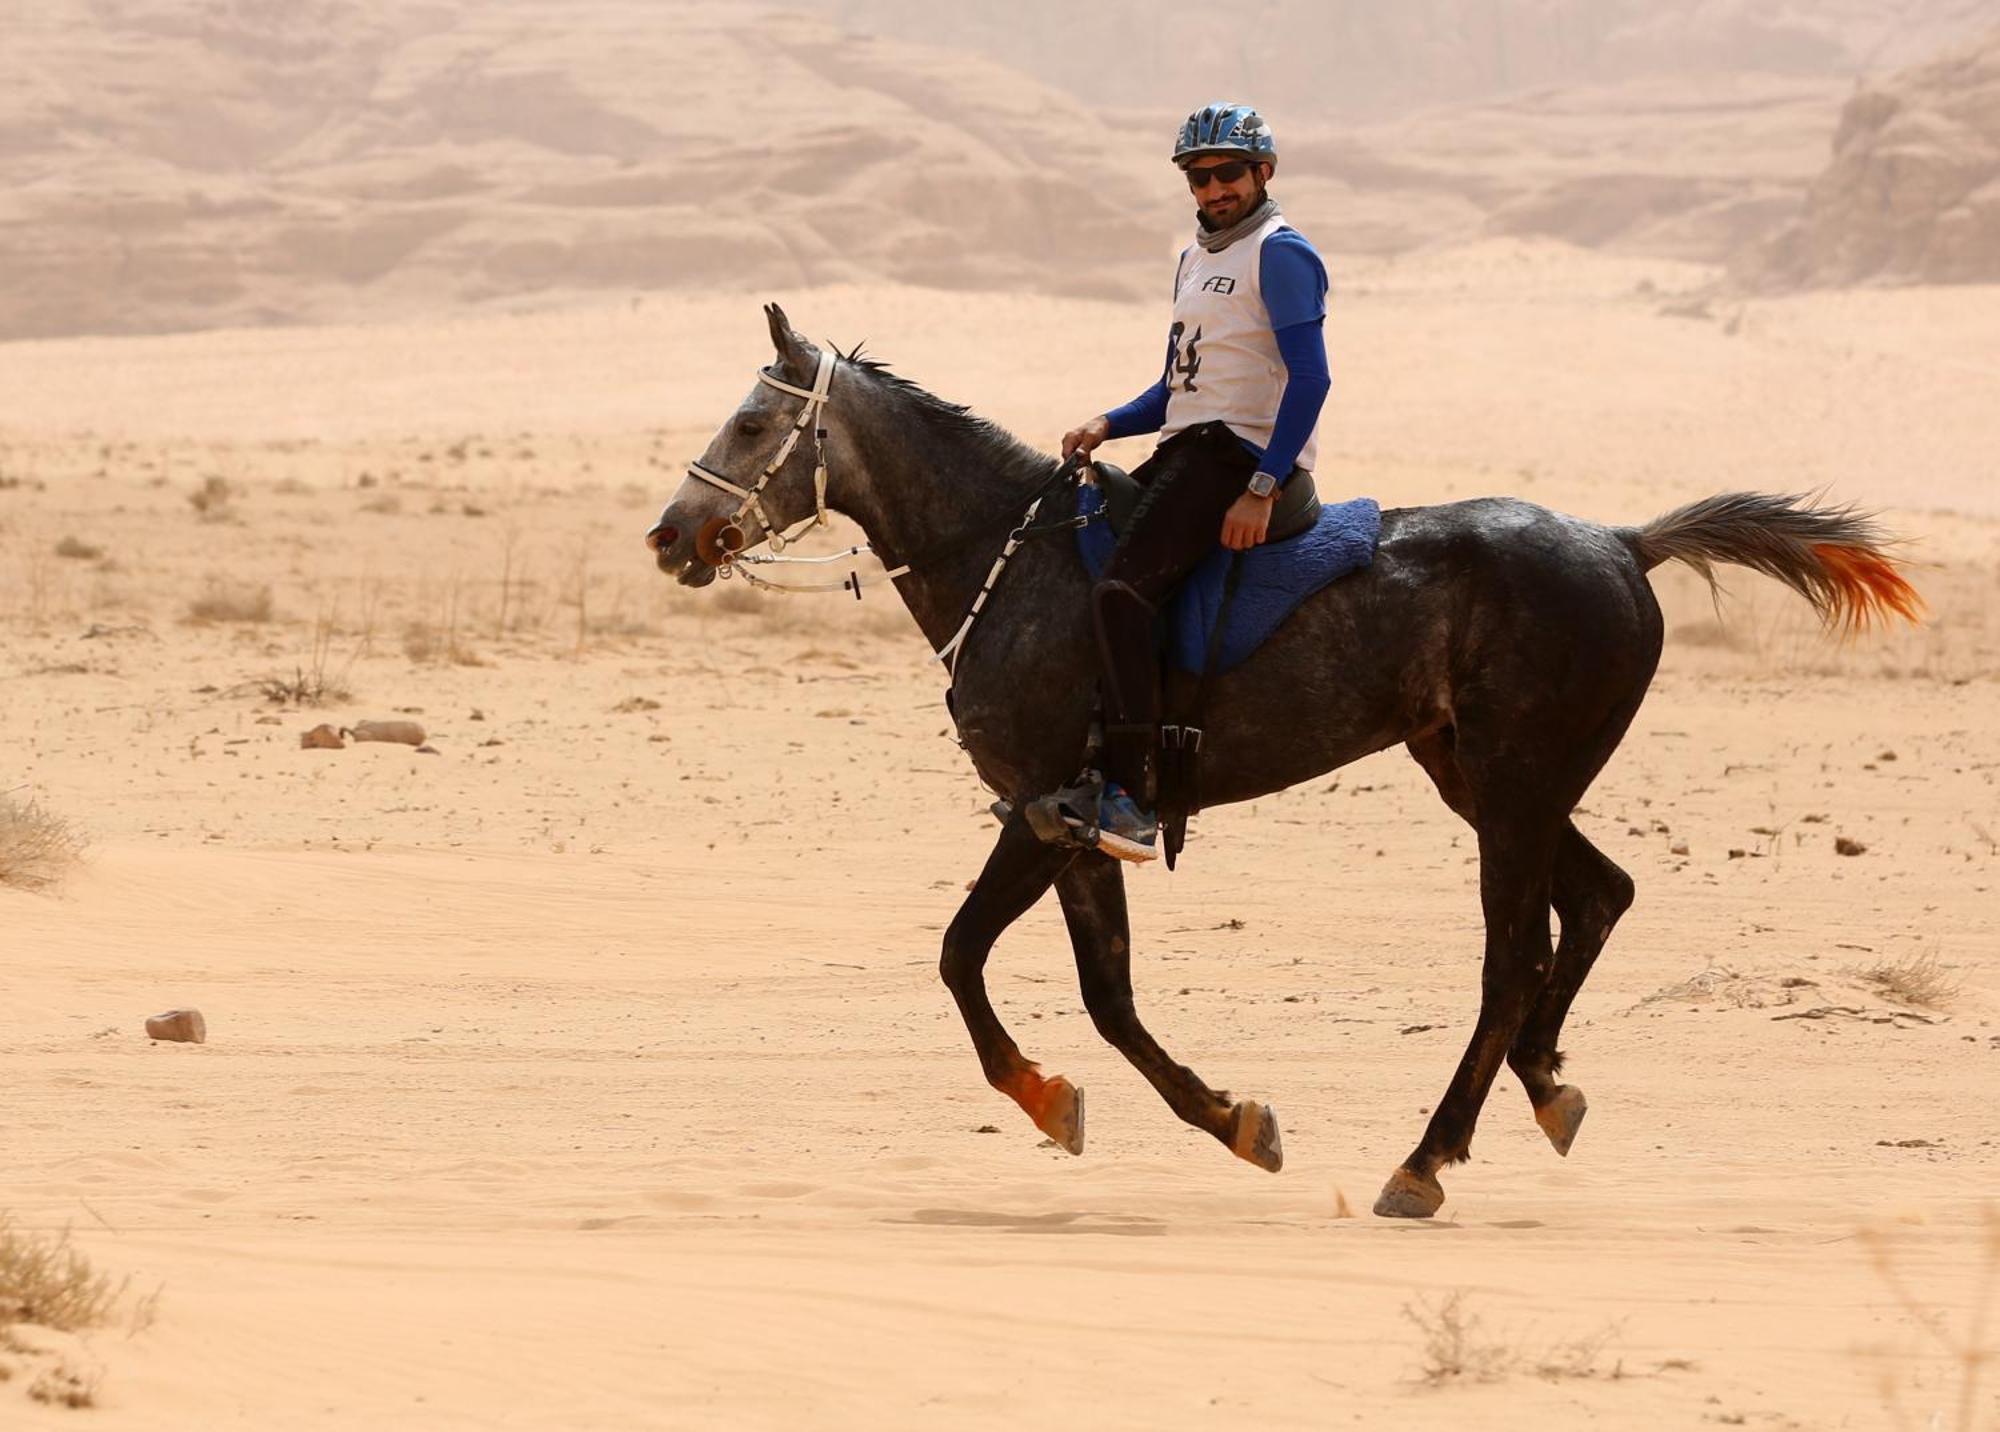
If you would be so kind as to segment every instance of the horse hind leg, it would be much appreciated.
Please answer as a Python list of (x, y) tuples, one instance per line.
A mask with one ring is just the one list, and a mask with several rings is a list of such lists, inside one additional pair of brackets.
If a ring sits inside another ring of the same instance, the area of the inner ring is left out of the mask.
[(1044, 895), (1075, 853), (1044, 844), (1030, 830), (1018, 812), (1005, 826), (972, 891), (945, 932), (939, 974), (953, 996), (969, 1032), (988, 1082), (1016, 1102), (1042, 1132), (1072, 1154), (1081, 1154), (1084, 1143), (1083, 1092), (1062, 1076), (1042, 1076), (1038, 1065), (1025, 1058), (994, 1012), (984, 981), (985, 963), (1000, 934)]
[(1620, 917), (1631, 905), (1636, 890), (1630, 877), (1568, 822), (1557, 844), (1551, 900), (1561, 928), (1551, 972), (1508, 1054), (1508, 1062), (1526, 1090), (1537, 1121), (1558, 1153), (1567, 1156), (1588, 1106), (1580, 1089), (1558, 1081), (1564, 1058), (1556, 1045), (1571, 1005)]
[(1281, 1169), (1283, 1158), (1277, 1119), (1269, 1106), (1253, 1100), (1232, 1101), (1227, 1094), (1212, 1090), (1190, 1069), (1170, 1057), (1147, 1030), (1137, 1016), (1131, 979), (1129, 928), (1121, 867), (1108, 859), (1080, 857), (1057, 877), (1056, 886), (1073, 943), (1083, 1000), (1096, 1028), (1158, 1091), (1172, 1110), (1187, 1123), (1211, 1134), (1241, 1158), (1272, 1173)]
[(1481, 866), (1481, 894), (1486, 930), (1480, 1009), (1469, 1044), (1415, 1151), (1392, 1173), (1373, 1209), (1380, 1216), (1424, 1218), (1435, 1213), (1445, 1197), (1436, 1174), (1441, 1167), (1466, 1160), (1477, 1119), (1492, 1083), (1549, 974), (1552, 958), (1549, 926), (1552, 871), (1561, 813), (1539, 807), (1535, 782), (1523, 781), (1481, 803), (1478, 828)]
[[(1587, 840), (1572, 822), (1566, 822), (1556, 848), (1551, 884), (1551, 905), (1560, 922), (1560, 935), (1546, 982), (1539, 991), (1507, 1058), (1527, 1093), (1536, 1121), (1559, 1154), (1568, 1155), (1588, 1106), (1581, 1089), (1558, 1082), (1563, 1060), (1556, 1043), (1570, 1007), (1617, 921), (1631, 904), (1635, 891), (1630, 877)], [(1408, 750), (1431, 777), (1447, 805), (1476, 828), (1473, 793), (1455, 756), (1455, 731), (1449, 727), (1409, 741)], [(1611, 747), (1622, 736), (1629, 714), (1608, 724)]]

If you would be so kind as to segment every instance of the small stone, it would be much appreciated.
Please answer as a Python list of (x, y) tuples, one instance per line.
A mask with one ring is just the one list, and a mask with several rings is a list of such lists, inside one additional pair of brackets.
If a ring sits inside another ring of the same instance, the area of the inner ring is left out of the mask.
[(1742, 848), (1730, 848), (1727, 852), (1727, 858), (1732, 860), (1745, 858), (1747, 852)]
[(983, 1124), (974, 1128), (973, 1132), (977, 1134), (998, 1134), (1000, 1131), (998, 1126), (990, 1124)]
[(1670, 854), (1678, 856), (1687, 856), (1689, 852), (1689, 844), (1685, 841), (1677, 841), (1669, 846)]
[(346, 743), (332, 725), (323, 723), (300, 735), (300, 744), (302, 749), (343, 749)]
[(389, 742), (421, 747), (426, 743), (426, 733), (422, 725), (413, 721), (384, 721), (369, 720), (360, 722), (344, 731), (356, 742)]
[(199, 1010), (191, 1008), (170, 1010), (145, 1020), (145, 1031), (151, 1039), (173, 1042), (206, 1043), (205, 1019)]
[(1864, 843), (1845, 836), (1836, 836), (1834, 846), (1836, 853), (1843, 856), (1858, 856), (1864, 853), (1868, 847)]

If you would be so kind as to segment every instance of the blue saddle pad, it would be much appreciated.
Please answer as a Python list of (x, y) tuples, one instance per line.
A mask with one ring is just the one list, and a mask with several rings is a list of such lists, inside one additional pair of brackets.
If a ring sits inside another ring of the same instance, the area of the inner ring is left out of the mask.
[[(1217, 657), (1217, 671), (1227, 671), (1247, 660), (1300, 604), (1331, 581), (1372, 563), (1380, 528), (1380, 507), (1373, 499), (1364, 498), (1323, 506), (1313, 528), (1282, 542), (1262, 544), (1244, 554), (1242, 574)], [(1167, 657), (1178, 670), (1201, 672), (1211, 635), (1222, 606), (1224, 586), (1232, 554), (1218, 543), (1212, 553), (1186, 577), (1170, 600), (1164, 618)], [(1079, 527), (1076, 540), (1093, 580), (1102, 574), (1118, 538), (1101, 518)], [(1094, 485), (1079, 487), (1078, 515), (1093, 514), (1102, 507), (1103, 495)]]

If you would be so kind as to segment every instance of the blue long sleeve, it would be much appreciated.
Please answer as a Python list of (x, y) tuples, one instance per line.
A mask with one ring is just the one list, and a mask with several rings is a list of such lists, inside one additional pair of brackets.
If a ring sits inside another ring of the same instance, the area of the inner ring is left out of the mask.
[(1287, 371), (1287, 381), (1274, 416), (1271, 441), (1260, 456), (1260, 469), (1283, 482), (1289, 476), (1314, 428), (1331, 385), (1323, 333), (1329, 282), (1322, 260), (1304, 236), (1287, 227), (1270, 236), (1260, 254), (1260, 284), (1279, 352)]
[(1303, 448), (1311, 436), (1331, 385), (1323, 333), (1323, 317), (1277, 329), (1274, 336), (1289, 375), (1274, 418), (1272, 437), (1259, 462), (1259, 469), (1283, 481), (1290, 475)]

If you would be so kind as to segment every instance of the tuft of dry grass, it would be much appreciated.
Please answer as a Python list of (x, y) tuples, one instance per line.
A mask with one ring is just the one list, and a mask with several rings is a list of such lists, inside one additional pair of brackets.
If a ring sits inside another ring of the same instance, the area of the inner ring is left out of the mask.
[(60, 1360), (41, 1371), (28, 1386), (27, 1394), (32, 1400), (50, 1405), (74, 1409), (94, 1408), (102, 1374), (94, 1369), (79, 1369), (66, 1360)]
[(366, 643), (365, 635), (337, 673), (329, 673), (337, 614), (332, 606), (323, 606), (315, 622), (308, 662), (297, 664), (290, 679), (277, 672), (260, 678), (254, 687), (271, 704), (301, 707), (317, 707), (345, 702), (353, 696), (346, 677)]
[(51, 1235), (18, 1228), (9, 1216), (0, 1212), (0, 1328), (9, 1323), (30, 1323), (60, 1331), (77, 1332), (109, 1321), (127, 1285), (95, 1269), (87, 1257), (72, 1245), (68, 1229)]
[(54, 549), (55, 555), (61, 558), (93, 561), (101, 559), (104, 555), (104, 548), (85, 542), (72, 536), (66, 535), (58, 541)]
[(56, 884), (79, 859), (86, 845), (85, 838), (68, 822), (34, 801), (20, 802), (0, 793), (0, 884), (27, 890), (44, 890)]
[[(1417, 1371), (1418, 1379), (1428, 1387), (1497, 1382), (1518, 1373), (1553, 1381), (1627, 1377), (1622, 1360), (1606, 1368), (1600, 1361), (1621, 1330), (1613, 1323), (1590, 1334), (1543, 1346), (1491, 1333), (1467, 1307), (1464, 1293), (1456, 1289), (1434, 1304), (1425, 1300), (1403, 1306), (1403, 1315), (1422, 1335)], [(1660, 1364), (1661, 1372), (1691, 1366), (1683, 1360)]]
[(188, 616), (191, 621), (214, 623), (265, 623), (272, 620), (274, 613), (273, 593), (269, 584), (234, 584), (211, 578), (202, 595), (189, 604)]
[(231, 514), (233, 502), (237, 494), (234, 485), (221, 476), (212, 474), (205, 477), (199, 487), (189, 494), (188, 501), (203, 521), (221, 521)]
[(1962, 982), (1937, 957), (1934, 949), (1897, 960), (1886, 960), (1855, 970), (1855, 974), (1884, 997), (1917, 1009), (1943, 1010), (1951, 1005), (1960, 991)]
[(1501, 1379), (1518, 1360), (1518, 1350), (1487, 1335), (1478, 1317), (1467, 1309), (1462, 1291), (1453, 1291), (1436, 1304), (1423, 1300), (1403, 1306), (1402, 1314), (1421, 1334), (1418, 1368), (1419, 1379), (1428, 1386), (1437, 1387), (1466, 1382), (1489, 1382)]
[[(1923, 1331), (1936, 1352), (1955, 1369), (1957, 1385), (1948, 1423), (1944, 1407), (1933, 1408), (1925, 1424), (1926, 1432), (1978, 1432), (1980, 1417), (1980, 1389), (1986, 1368), (2000, 1353), (1993, 1340), (1992, 1326), (1996, 1303), (2000, 1303), (2000, 1206), (1988, 1205), (1983, 1211), (1983, 1258), (1963, 1333), (1954, 1333), (1946, 1316), (1917, 1296), (1898, 1264), (1893, 1240), (1881, 1230), (1863, 1229), (1859, 1240), (1875, 1271), (1907, 1318)], [(1915, 1427), (1902, 1402), (1902, 1369), (1883, 1355), (1879, 1392), (1898, 1429)]]

